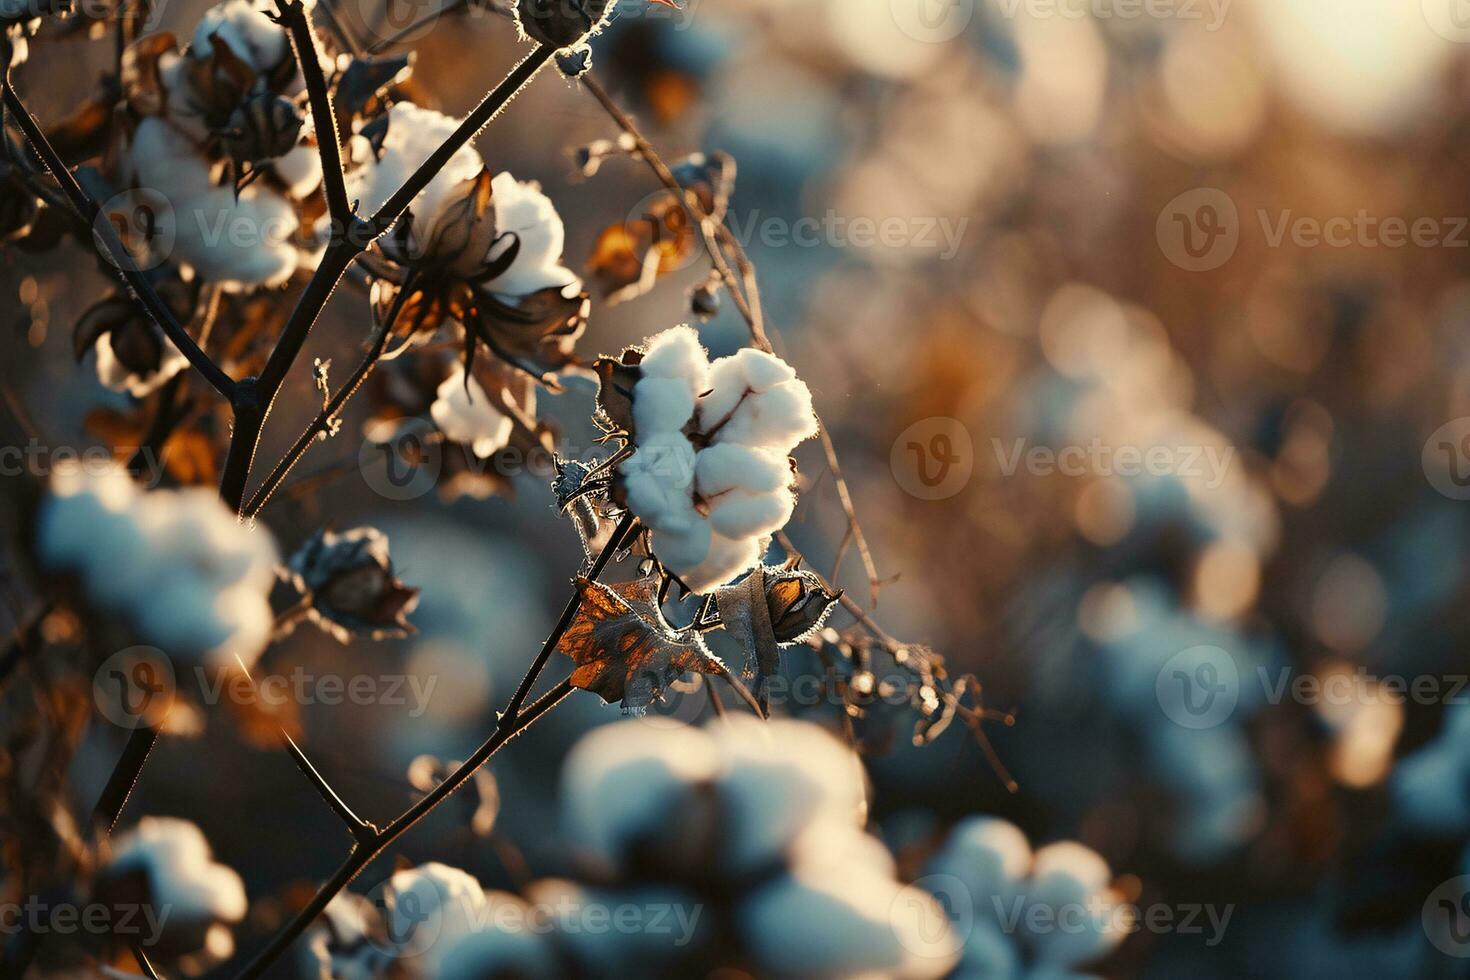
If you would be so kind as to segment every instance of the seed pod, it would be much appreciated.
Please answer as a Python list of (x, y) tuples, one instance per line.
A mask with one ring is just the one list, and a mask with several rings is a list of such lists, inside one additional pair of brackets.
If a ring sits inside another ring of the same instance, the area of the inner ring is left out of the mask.
[(232, 112), (223, 135), (223, 142), (237, 170), (282, 156), (295, 147), (304, 122), (301, 112), (292, 100), (266, 92), (260, 92), (245, 100)]
[(572, 48), (579, 45), (590, 35), (597, 32), (607, 21), (616, 0), (516, 0), (516, 18), (523, 32), (529, 37), (541, 43), (560, 49)]
[(692, 291), (690, 300), (691, 304), (691, 311), (703, 322), (707, 322), (717, 316), (721, 308), (721, 298), (720, 287), (714, 282), (706, 281)]
[(418, 589), (406, 586), (394, 576), (386, 535), (373, 527), (359, 527), (340, 534), (320, 530), (293, 555), (287, 564), (298, 589), (309, 597), (311, 618), (345, 644), (354, 634), (379, 638), (405, 635), (414, 631), (406, 616), (417, 606)]

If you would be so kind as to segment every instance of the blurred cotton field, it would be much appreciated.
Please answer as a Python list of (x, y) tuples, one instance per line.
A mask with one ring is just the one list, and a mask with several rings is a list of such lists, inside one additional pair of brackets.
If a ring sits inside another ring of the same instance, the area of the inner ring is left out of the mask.
[(0, 976), (415, 979), (504, 977), (1443, 978), (1470, 976), (1470, 12), (1464, 0), (379, 0), (99, 0), (61, 4), (0, 2), (8, 69), (0, 175), (5, 643), (0, 658)]

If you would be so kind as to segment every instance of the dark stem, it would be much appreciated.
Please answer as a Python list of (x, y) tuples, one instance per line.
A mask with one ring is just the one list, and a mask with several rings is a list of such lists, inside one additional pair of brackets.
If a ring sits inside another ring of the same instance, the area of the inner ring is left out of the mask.
[(46, 168), (57, 181), (73, 209), (94, 230), (94, 237), (100, 238), (111, 264), (117, 269), (150, 316), (186, 358), (222, 396), (233, 401), (236, 383), (208, 357), (173, 315), (148, 278), (136, 265), (123, 247), (112, 224), (106, 220), (99, 220), (101, 209), (97, 202), (84, 190), (49, 142), (39, 124), (14, 89), (7, 70), (3, 82), (3, 101)]
[(344, 385), (309, 425), (285, 456), (281, 459), (240, 512), (246, 519), (254, 516), (306, 454), (320, 433), (328, 430), (331, 422), (361, 387), (380, 360), (397, 319), (416, 285), (416, 276), (411, 273), (399, 290), (387, 314), (379, 325), (369, 350)]
[(93, 811), (94, 822), (108, 835), (114, 828), (139, 777), (158, 736), (158, 729), (149, 724), (142, 724), (131, 732), (126, 745)]
[(287, 28), (308, 95), (322, 166), (324, 192), (335, 235), (347, 232), (351, 226), (352, 212), (346, 189), (340, 150), (339, 132), (328, 86), (322, 67), (316, 38), (304, 5), (298, 0), (276, 0), (282, 24)]
[(515, 722), (507, 726), (504, 721), (470, 758), (422, 799), (408, 809), (380, 832), (355, 847), (344, 862), (319, 889), (314, 897), (270, 941), (237, 976), (237, 980), (251, 980), (262, 975), (306, 930), (327, 905), (359, 875), (361, 871), (389, 846), (470, 779), (474, 773), (505, 745), (569, 695), (573, 689), (569, 681), (563, 681), (527, 708)]

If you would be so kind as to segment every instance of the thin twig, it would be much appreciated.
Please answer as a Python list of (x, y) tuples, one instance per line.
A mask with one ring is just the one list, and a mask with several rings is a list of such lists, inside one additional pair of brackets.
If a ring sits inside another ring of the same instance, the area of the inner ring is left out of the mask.
[(135, 786), (149, 755), (157, 740), (159, 732), (152, 724), (143, 723), (131, 732), (125, 747), (93, 811), (94, 821), (106, 835), (114, 828)]
[(399, 290), (389, 310), (378, 327), (369, 350), (344, 385), (308, 426), (289, 451), (282, 458), (241, 511), (241, 515), (247, 519), (256, 515), (293, 469), (305, 456), (320, 433), (329, 431), (332, 421), (361, 387), (380, 359), (397, 318), (415, 287), (416, 277), (411, 274)]

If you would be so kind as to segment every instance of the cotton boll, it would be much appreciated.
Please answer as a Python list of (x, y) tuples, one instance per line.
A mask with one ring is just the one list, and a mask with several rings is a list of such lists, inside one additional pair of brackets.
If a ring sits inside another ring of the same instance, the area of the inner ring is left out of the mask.
[(121, 363), (116, 356), (111, 341), (111, 333), (100, 335), (95, 346), (95, 368), (99, 382), (113, 391), (125, 391), (135, 398), (145, 398), (189, 366), (187, 359), (166, 335), (161, 338), (161, 356), (158, 370), (145, 377), (137, 375)]
[(493, 404), (482, 386), (472, 377), (466, 378), (463, 365), (457, 364), (450, 374), (437, 388), (435, 401), (430, 405), (430, 414), (436, 425), (450, 440), (470, 446), (477, 457), (487, 458), (506, 446), (513, 431), (513, 421)]
[(667, 330), (647, 342), (647, 351), (640, 365), (644, 378), (658, 378), (679, 379), (687, 384), (692, 395), (698, 397), (707, 390), (710, 366), (707, 355), (695, 330), (689, 326), (681, 325)]
[(1006, 934), (997, 926), (985, 921), (976, 921), (966, 936), (961, 954), (961, 960), (950, 980), (1021, 980), (1023, 973), (1020, 950), (1012, 937)]
[(118, 836), (114, 841), (110, 862), (100, 871), (100, 878), (109, 879), (140, 870), (146, 872), (152, 906), (177, 923), (195, 924), (208, 921), (239, 922), (245, 915), (247, 903), (243, 882), (233, 870), (213, 861), (208, 842), (195, 824), (182, 819), (162, 817), (144, 817), (134, 829)]
[[(1028, 930), (1025, 934), (1039, 959), (1052, 964), (1073, 965), (1097, 958), (1122, 939), (1115, 929), (1108, 889), (1112, 874), (1106, 863), (1096, 852), (1076, 842), (1066, 841), (1047, 845), (1036, 852), (1031, 875), (1024, 886), (1028, 908), (1044, 906), (1050, 913), (1037, 919), (1046, 925), (1038, 930)], [(1021, 921), (1023, 930), (1030, 920), (1028, 912)]]
[(473, 977), (513, 977), (531, 980), (558, 977), (557, 958), (545, 938), (526, 929), (537, 913), (528, 904), (516, 896), (505, 892), (489, 892), (486, 897), (488, 912), (472, 931), (436, 943), (433, 952), (439, 976), (446, 978)]
[[(945, 953), (955, 945), (944, 930), (936, 937), (933, 928), (944, 929), (944, 914), (932, 898), (914, 888), (906, 890), (890, 878), (857, 866), (840, 873), (829, 873), (818, 878), (794, 874), (782, 875), (752, 894), (739, 911), (740, 934), (757, 965), (756, 974), (765, 976), (814, 978), (868, 976), (911, 978), (943, 977), (954, 964), (954, 956)], [(914, 901), (918, 907), (904, 908)]]
[(317, 149), (305, 144), (298, 144), (286, 153), (269, 161), (269, 165), (276, 175), (287, 187), (287, 195), (299, 200), (308, 196), (320, 186), (322, 179), (320, 155)]
[(712, 540), (712, 533), (709, 522), (696, 516), (682, 531), (654, 530), (652, 534), (651, 550), (665, 566), (673, 569), (694, 568), (708, 557)]
[[(680, 958), (709, 939), (713, 918), (703, 897), (672, 887), (643, 885), (615, 890), (588, 887), (565, 879), (541, 879), (530, 886), (526, 895), (538, 910), (552, 910), (551, 934), (556, 948), (574, 962), (578, 969), (572, 970), (565, 964), (557, 975), (613, 978), (677, 977)], [(644, 928), (614, 928), (605, 932), (588, 930), (585, 913), (591, 909), (624, 909), (653, 910)], [(655, 926), (653, 915), (660, 920)]]
[(678, 432), (686, 425), (694, 413), (695, 401), (688, 385), (683, 380), (654, 377), (645, 377), (634, 386), (633, 405), (634, 424), (641, 444), (646, 437), (655, 433)]
[(485, 284), (485, 288), (492, 292), (513, 296), (526, 296), (547, 288), (564, 288), (581, 280), (561, 264), (564, 242), (564, 224), (554, 205), (535, 182), (518, 182), (510, 173), (502, 172), (492, 179), (492, 204), (495, 210), (496, 229), (499, 234), (514, 233), (519, 244), (515, 259), (508, 270)]
[(702, 497), (712, 498), (731, 490), (740, 489), (757, 493), (771, 493), (789, 486), (794, 481), (789, 457), (766, 450), (732, 443), (720, 443), (701, 450), (696, 457), (696, 488)]
[(693, 485), (695, 470), (695, 451), (691, 443), (680, 432), (658, 432), (638, 442), (635, 453), (620, 466), (625, 474), (648, 474), (666, 481), (670, 486), (681, 489), (687, 489)]
[(1028, 897), (1034, 902), (1043, 903), (1056, 907), (1069, 903), (1085, 903), (1088, 897), (1103, 891), (1110, 885), (1112, 876), (1106, 861), (1092, 849), (1074, 841), (1062, 841), (1044, 846), (1035, 852), (1031, 875), (1025, 884)]
[(860, 767), (852, 753), (826, 733), (810, 725), (786, 721), (764, 723), (734, 718), (718, 732), (719, 743), (728, 761), (725, 774), (719, 780), (721, 798), (730, 809), (734, 831), (729, 842), (731, 865), (738, 868), (752, 868), (767, 862), (790, 846), (804, 828), (821, 818), (857, 827), (865, 804)]
[[(623, 484), (624, 497), (630, 510), (649, 528), (668, 535), (686, 535), (698, 525), (709, 525), (696, 511), (686, 489), (674, 486), (656, 473), (636, 472), (625, 476)], [(691, 540), (684, 552), (697, 548), (699, 542)], [(704, 548), (708, 548), (707, 533)]]
[(257, 9), (247, 0), (228, 0), (207, 10), (196, 27), (190, 47), (190, 55), (199, 60), (209, 59), (213, 50), (210, 39), (214, 36), (228, 45), (235, 55), (249, 64), (258, 72), (266, 72), (278, 65), (286, 54), (288, 42), (283, 30), (263, 12)]
[[(388, 113), (388, 130), (378, 160), (367, 153), (362, 165), (351, 172), (348, 178), (349, 198), (359, 200), (359, 213), (372, 214), (383, 205), (458, 127), (459, 120), (408, 102), (394, 104)], [(472, 146), (466, 144), (456, 151), (447, 164), (411, 202), (409, 209), (414, 215), (415, 241), (425, 241), (444, 202), (459, 184), (476, 177), (483, 168), (483, 162)]]
[(562, 795), (567, 833), (589, 857), (610, 871), (620, 868), (629, 846), (636, 840), (658, 834), (665, 819), (693, 784), (714, 778), (718, 763), (714, 742), (700, 730), (690, 728), (676, 740), (669, 740), (665, 731), (635, 722), (626, 722), (594, 730), (577, 743), (563, 768)]
[(702, 417), (706, 426), (711, 426), (730, 414), (747, 392), (760, 393), (796, 380), (795, 370), (783, 360), (756, 348), (743, 348), (734, 354), (717, 360), (711, 364), (709, 376), (710, 392), (705, 396)]
[(1007, 904), (1019, 893), (1022, 882), (1032, 864), (1032, 851), (1024, 833), (1012, 823), (998, 818), (978, 816), (965, 819), (952, 830), (943, 847), (931, 860), (926, 870), (930, 874), (952, 876), (961, 882), (973, 903), (976, 915), (982, 917), (993, 913), (995, 899)]
[[(803, 382), (796, 381), (759, 393), (748, 394), (713, 437), (716, 443), (730, 442), (752, 446), (762, 446), (781, 453), (788, 453), (800, 442), (816, 434), (817, 428), (810, 392)], [(700, 424), (708, 432), (711, 425), (718, 424), (722, 416), (712, 416), (707, 405), (701, 405)]]
[(236, 197), (233, 187), (216, 187), (192, 197), (179, 197), (173, 202), (177, 221), (174, 256), (189, 265), (204, 280), (216, 283), (229, 290), (282, 284), (294, 273), (299, 258), (292, 237), (300, 226), (293, 204), (272, 190), (254, 184)]
[(765, 541), (758, 539), (732, 539), (713, 534), (707, 557), (696, 566), (686, 569), (675, 569), (687, 585), (696, 592), (704, 592), (713, 587), (727, 583), (742, 573), (754, 567), (764, 549)]
[(790, 491), (782, 489), (773, 493), (757, 494), (736, 490), (723, 495), (714, 502), (709, 519), (715, 533), (731, 538), (750, 538), (772, 533), (785, 525), (794, 511), (795, 499)]
[(478, 930), (483, 923), (492, 921), (486, 893), (478, 881), (465, 871), (436, 861), (394, 873), (383, 889), (381, 897), (387, 935), (397, 948), (396, 953), (405, 958), (423, 957), (421, 964), (430, 971), (429, 976), (439, 976), (439, 964), (444, 953)]
[[(135, 525), (129, 512), (136, 502), (138, 490), (121, 467), (108, 467), (90, 482), (79, 464), (58, 465), (52, 479), (52, 491), (42, 503), (39, 511), (37, 544), (41, 562), (51, 568), (72, 569), (83, 567), (94, 552), (98, 538), (127, 533)], [(124, 530), (113, 530), (121, 524)]]

